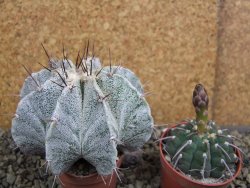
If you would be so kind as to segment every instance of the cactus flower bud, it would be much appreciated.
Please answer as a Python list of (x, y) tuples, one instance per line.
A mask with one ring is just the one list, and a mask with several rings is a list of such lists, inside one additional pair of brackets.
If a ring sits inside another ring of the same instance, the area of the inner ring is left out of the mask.
[(209, 100), (206, 90), (203, 86), (204, 85), (198, 84), (195, 87), (195, 88), (193, 92), (193, 104), (196, 110), (197, 113), (197, 111), (199, 112), (203, 109), (208, 109)]
[(193, 92), (193, 97), (192, 101), (196, 112), (196, 119), (198, 123), (198, 131), (199, 133), (203, 133), (207, 130), (206, 126), (208, 121), (208, 108), (209, 100), (206, 89), (204, 87), (202, 84), (197, 84)]

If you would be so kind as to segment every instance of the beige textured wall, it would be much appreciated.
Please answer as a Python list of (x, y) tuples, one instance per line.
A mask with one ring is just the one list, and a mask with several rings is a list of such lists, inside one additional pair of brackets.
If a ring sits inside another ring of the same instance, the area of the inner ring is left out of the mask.
[(147, 91), (152, 91), (154, 95), (147, 97), (157, 124), (180, 120), (194, 115), (191, 98), (193, 88), (198, 81), (205, 84), (212, 100), (215, 74), (217, 19), (216, 15), (217, 7), (216, 0), (168, 1), (164, 0), (154, 1), (145, 0), (107, 1), (74, 1), (46, 0), (40, 1), (0, 0), (0, 19), (1, 23), (0, 30), (0, 98), (1, 102), (0, 111), (0, 127), (10, 127), (11, 116), (15, 111), (18, 98), (7, 95), (18, 93), (26, 74), (20, 64), (24, 64), (34, 71), (41, 67), (35, 62), (46, 64), (47, 60), (40, 45), (42, 41), (52, 55), (61, 56), (62, 43), (67, 47), (71, 58), (75, 59), (78, 49), (82, 49), (85, 40), (95, 41), (97, 53), (106, 63), (108, 58), (108, 50), (110, 46), (114, 62), (121, 62), (138, 74), (143, 83), (150, 81), (146, 88)]
[(250, 125), (250, 1), (242, 0), (228, 0), (224, 1), (219, 1), (219, 13), (218, 15), (219, 19), (218, 42), (218, 54), (216, 70), (216, 78), (213, 114), (218, 123), (224, 123), (237, 125), (241, 124), (246, 125)]

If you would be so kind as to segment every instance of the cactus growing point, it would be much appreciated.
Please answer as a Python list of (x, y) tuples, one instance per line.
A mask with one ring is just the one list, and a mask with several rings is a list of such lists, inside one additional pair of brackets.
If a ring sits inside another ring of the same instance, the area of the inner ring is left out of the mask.
[(102, 67), (99, 59), (93, 56), (89, 57), (87, 51), (82, 58), (78, 58), (76, 64), (65, 58), (62, 61), (49, 59), (50, 67), (43, 69), (37, 73), (33, 73), (26, 79), (21, 92), (21, 100), (18, 105), (16, 113), (16, 117), (12, 119), (12, 132), (13, 138), (17, 145), (24, 153), (45, 155), (50, 168), (55, 175), (58, 175), (69, 170), (74, 163), (81, 158), (83, 158), (93, 165), (100, 175), (110, 175), (116, 167), (117, 153), (117, 145), (131, 149), (138, 149), (150, 138), (153, 126), (153, 121), (148, 104), (143, 96), (143, 89), (139, 80), (134, 73), (125, 68), (113, 66)]
[(205, 180), (205, 178), (213, 178), (220, 180), (231, 178), (234, 174), (236, 170), (236, 163), (240, 161), (234, 150), (238, 147), (233, 144), (234, 137), (228, 134), (227, 130), (223, 130), (217, 129), (215, 122), (208, 120), (208, 105), (209, 101), (207, 93), (203, 85), (197, 84), (193, 92), (193, 103), (196, 113), (196, 119), (183, 122), (179, 124), (175, 127), (170, 129), (169, 134), (164, 138), (162, 138), (163, 150), (166, 154), (167, 157), (174, 168), (186, 174), (198, 179)]

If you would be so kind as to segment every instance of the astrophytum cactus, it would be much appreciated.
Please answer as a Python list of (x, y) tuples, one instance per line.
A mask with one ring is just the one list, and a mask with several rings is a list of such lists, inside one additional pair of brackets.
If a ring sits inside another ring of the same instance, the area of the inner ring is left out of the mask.
[(237, 148), (233, 143), (234, 137), (228, 134), (226, 129), (222, 130), (216, 128), (215, 122), (208, 120), (208, 105), (209, 101), (207, 93), (204, 87), (200, 84), (197, 84), (193, 92), (193, 103), (196, 113), (196, 119), (183, 122), (170, 130), (168, 135), (163, 139), (163, 149), (174, 168), (186, 174), (199, 179), (211, 178), (220, 179), (224, 179), (232, 177), (236, 170), (236, 164), (240, 158), (236, 155), (235, 150)]
[(12, 122), (12, 135), (18, 147), (24, 152), (30, 154), (45, 154), (50, 168), (55, 175), (68, 171), (73, 164), (78, 160), (82, 158), (86, 160), (96, 168), (99, 175), (110, 175), (116, 167), (116, 162), (118, 155), (117, 147), (121, 146), (132, 150), (140, 148), (150, 137), (153, 129), (153, 121), (149, 107), (144, 97), (142, 85), (134, 73), (127, 69), (120, 66), (112, 66), (102, 67), (99, 59), (93, 56), (89, 57), (86, 52), (81, 59), (78, 53), (76, 64), (65, 58), (61, 61), (49, 59), (50, 67), (46, 67), (37, 73), (33, 73), (26, 79), (21, 92), (21, 99), (18, 105), (15, 116)]

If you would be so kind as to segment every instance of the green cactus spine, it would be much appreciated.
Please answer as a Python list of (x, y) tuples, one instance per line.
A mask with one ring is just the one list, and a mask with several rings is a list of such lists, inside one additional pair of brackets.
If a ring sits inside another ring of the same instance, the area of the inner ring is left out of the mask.
[(168, 135), (163, 140), (163, 149), (168, 157), (170, 157), (170, 161), (174, 168), (186, 174), (199, 179), (212, 178), (222, 179), (234, 176), (236, 168), (236, 163), (240, 160), (235, 153), (236, 146), (233, 143), (233, 137), (228, 134), (226, 130), (218, 130), (214, 121), (208, 121), (208, 105), (209, 101), (207, 93), (204, 87), (199, 83), (195, 88), (193, 94), (193, 103), (196, 113), (196, 119), (183, 122), (170, 130)]

